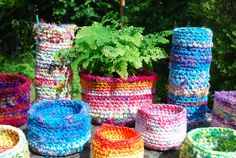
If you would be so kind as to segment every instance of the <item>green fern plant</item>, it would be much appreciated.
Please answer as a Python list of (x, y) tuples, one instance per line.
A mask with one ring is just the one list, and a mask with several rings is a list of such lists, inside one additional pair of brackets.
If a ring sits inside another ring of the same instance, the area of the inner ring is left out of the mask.
[(143, 64), (151, 66), (153, 60), (154, 61), (168, 57), (167, 53), (165, 51), (161, 46), (170, 42), (165, 38), (171, 34), (170, 30), (161, 33), (153, 34), (143, 35), (143, 29), (131, 26), (125, 26), (119, 29), (115, 28), (111, 26), (105, 26), (97, 22), (90, 26), (85, 26), (80, 29), (77, 33), (75, 41), (73, 47), (67, 50), (62, 51), (57, 54), (57, 57), (62, 58), (68, 61), (73, 61), (71, 65), (74, 72), (77, 75), (79, 66), (80, 70), (85, 70), (89, 73), (96, 75), (106, 76), (113, 77), (119, 77), (126, 78), (130, 76), (134, 76), (137, 68), (142, 68)]

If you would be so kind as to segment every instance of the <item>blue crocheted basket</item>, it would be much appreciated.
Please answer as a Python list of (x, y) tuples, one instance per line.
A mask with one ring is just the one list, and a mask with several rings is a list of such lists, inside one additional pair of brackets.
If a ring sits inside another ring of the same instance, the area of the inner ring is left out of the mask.
[(90, 129), (91, 123), (91, 119), (89, 113), (90, 107), (82, 101), (76, 100), (56, 100), (52, 101), (42, 101), (33, 105), (29, 112), (29, 116), (27, 124), (27, 136), (30, 148), (35, 152), (41, 155), (50, 156), (65, 156), (77, 153), (81, 151), (86, 143), (89, 141), (91, 134)]
[(170, 59), (169, 70), (170, 70), (169, 77), (169, 84), (168, 103), (183, 106), (187, 109), (188, 117), (188, 123), (203, 122), (206, 120), (205, 115), (208, 109), (207, 106), (208, 99), (207, 97), (210, 85), (209, 83), (210, 77), (210, 69), (212, 58), (212, 47), (213, 45), (212, 40), (213, 34), (211, 30), (207, 28), (193, 27), (181, 27), (173, 30), (172, 47), (170, 55)]

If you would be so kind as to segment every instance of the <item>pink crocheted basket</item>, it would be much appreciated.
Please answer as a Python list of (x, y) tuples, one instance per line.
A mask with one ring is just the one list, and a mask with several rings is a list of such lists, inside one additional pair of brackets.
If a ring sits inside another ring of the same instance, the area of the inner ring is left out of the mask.
[(113, 124), (134, 125), (135, 118), (138, 107), (143, 105), (152, 103), (154, 91), (155, 83), (159, 77), (154, 73), (149, 72), (146, 70), (138, 70), (139, 75), (135, 77), (131, 77), (127, 79), (95, 76), (89, 74), (83, 73), (80, 74), (82, 90), (82, 99), (92, 107), (90, 113), (92, 117), (93, 123), (99, 124), (106, 123)]
[(138, 132), (140, 132), (144, 140), (144, 145), (149, 148), (152, 149), (166, 151), (164, 150), (174, 149), (180, 146), (184, 139), (186, 135), (187, 127), (187, 118), (186, 109), (183, 107), (167, 104), (146, 104), (146, 106), (143, 106), (139, 109), (138, 109), (135, 128)]

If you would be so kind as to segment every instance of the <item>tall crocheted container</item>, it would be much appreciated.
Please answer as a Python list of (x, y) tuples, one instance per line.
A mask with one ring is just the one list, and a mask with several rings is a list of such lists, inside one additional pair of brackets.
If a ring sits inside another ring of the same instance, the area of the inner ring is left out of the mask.
[(210, 67), (212, 59), (212, 49), (213, 45), (212, 40), (213, 34), (211, 30), (207, 28), (189, 27), (181, 27), (173, 30), (172, 49), (171, 48), (169, 68), (170, 72), (169, 74), (168, 99), (168, 103), (185, 107), (187, 110), (188, 115), (187, 116), (189, 125), (193, 123), (203, 122), (206, 121), (206, 117), (208, 98), (207, 96), (209, 91)]
[(16, 126), (20, 126), (26, 123), (28, 116), (28, 111), (30, 107), (31, 90), (30, 85), (31, 87), (31, 80), (23, 76), (14, 74), (0, 74), (0, 124), (11, 125)]
[(89, 75), (91, 74), (81, 73), (80, 75), (82, 90), (82, 96), (83, 100), (91, 106), (91, 116), (94, 123), (99, 124), (105, 123), (123, 125), (134, 125), (137, 110), (140, 106), (152, 103), (154, 91), (155, 83), (158, 78), (156, 74), (149, 72), (145, 70), (139, 70), (139, 75), (135, 77), (129, 77), (128, 79), (118, 78), (104, 77)]
[(21, 130), (15, 127), (8, 125), (0, 125), (0, 157), (3, 158), (30, 158), (30, 154), (28, 146), (28, 143), (24, 134)]
[(212, 112), (212, 122), (210, 126), (231, 128), (236, 130), (236, 91), (223, 91), (219, 92), (215, 92), (214, 99), (214, 104)]
[(91, 143), (91, 150), (90, 157), (93, 158), (143, 158), (144, 156), (144, 147), (143, 140), (140, 134), (136, 131), (134, 129), (122, 126), (118, 126), (108, 125), (106, 124), (101, 126), (101, 127), (97, 129)]
[(35, 76), (36, 96), (36, 101), (46, 100), (63, 99), (71, 99), (71, 88), (72, 72), (69, 66), (65, 63), (59, 60), (55, 60), (55, 54), (59, 51), (63, 49), (71, 48), (73, 43), (74, 35), (75, 30), (77, 29), (77, 25), (60, 25), (52, 24), (40, 23), (34, 25), (35, 36), (37, 49), (36, 54)]
[(30, 148), (35, 152), (41, 155), (48, 156), (65, 156), (74, 154), (80, 152), (83, 148), (90, 138), (91, 133), (90, 130), (91, 123), (91, 119), (89, 115), (89, 106), (83, 102), (78, 100), (57, 100), (53, 101), (42, 101), (33, 105), (32, 106), (29, 112), (29, 118), (27, 124), (27, 137), (29, 144)]
[(139, 109), (137, 113), (137, 116), (135, 128), (142, 136), (144, 140), (144, 145), (149, 148), (157, 150), (161, 150), (163, 151), (178, 148), (186, 137), (187, 125), (187, 118), (186, 109), (183, 107), (167, 104), (152, 104), (148, 105), (147, 103), (147, 105), (140, 108)]
[(181, 150), (179, 156), (181, 158), (235, 158), (236, 156), (236, 131), (232, 129), (226, 128), (215, 128), (212, 127), (208, 128), (200, 128), (192, 130), (188, 133), (186, 138), (183, 144), (182, 145)]

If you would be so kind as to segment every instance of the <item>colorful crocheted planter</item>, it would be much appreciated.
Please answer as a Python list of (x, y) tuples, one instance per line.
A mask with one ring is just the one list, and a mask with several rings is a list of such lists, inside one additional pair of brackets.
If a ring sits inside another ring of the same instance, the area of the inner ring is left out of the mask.
[(77, 101), (69, 100), (56, 100), (54, 101), (42, 101), (33, 105), (32, 106), (29, 112), (29, 118), (27, 124), (27, 137), (29, 144), (30, 148), (35, 152), (42, 155), (49, 156), (65, 156), (77, 153), (81, 151), (90, 138), (90, 133), (91, 119), (89, 115), (89, 106), (83, 102), (78, 100)]
[(0, 125), (0, 157), (3, 158), (30, 158), (30, 153), (28, 147), (28, 143), (24, 134), (21, 130), (12, 126), (6, 125)]
[(28, 115), (28, 111), (30, 106), (31, 88), (30, 89), (31, 83), (31, 81), (27, 78), (23, 76), (14, 74), (0, 74), (0, 124), (11, 125), (16, 126), (20, 126), (26, 123)]
[(91, 115), (93, 122), (97, 124), (106, 123), (113, 124), (134, 125), (137, 110), (140, 106), (152, 103), (154, 91), (155, 83), (158, 78), (156, 74), (143, 70), (139, 70), (139, 76), (135, 77), (131, 77), (127, 79), (106, 77), (93, 76), (93, 75), (82, 73), (80, 75), (82, 90), (82, 97), (84, 101), (88, 103), (91, 107)]
[(63, 99), (71, 99), (71, 88), (72, 72), (70, 68), (67, 64), (61, 61), (55, 59), (55, 54), (60, 50), (72, 47), (74, 37), (74, 33), (77, 28), (77, 25), (59, 25), (53, 24), (39, 23), (34, 26), (35, 36), (37, 48), (36, 55), (35, 75), (36, 97), (36, 101), (46, 100)]
[(212, 47), (213, 45), (212, 40), (213, 34), (211, 30), (207, 28), (189, 27), (181, 27), (173, 30), (172, 48), (171, 51), (170, 56), (169, 71), (170, 69), (169, 77), (169, 81), (168, 92), (169, 90), (168, 99), (168, 103), (185, 107), (187, 110), (188, 115), (187, 116), (189, 125), (193, 123), (203, 122), (207, 120), (205, 115), (208, 109), (207, 106), (208, 100), (207, 96), (209, 91), (210, 67), (212, 59)]
[(236, 156), (236, 131), (228, 128), (214, 128), (210, 127), (212, 128), (201, 128), (195, 129), (189, 132), (183, 144), (182, 145), (179, 157), (182, 158), (235, 158)]
[(213, 105), (212, 116), (212, 121), (211, 125), (213, 126), (220, 127), (224, 127), (231, 128), (236, 130), (236, 91), (223, 91), (221, 92), (215, 92), (214, 107)]
[(142, 138), (140, 134), (136, 131), (134, 129), (122, 126), (114, 126), (105, 124), (96, 130), (95, 134), (92, 140), (90, 157), (93, 158), (143, 158), (144, 156), (144, 147)]
[(152, 149), (165, 151), (164, 150), (174, 149), (180, 146), (184, 139), (186, 135), (187, 127), (187, 118), (186, 109), (183, 107), (167, 104), (151, 104), (142, 107), (138, 109), (135, 128), (138, 132), (140, 132), (144, 140), (144, 146)]

